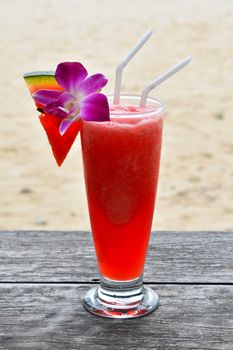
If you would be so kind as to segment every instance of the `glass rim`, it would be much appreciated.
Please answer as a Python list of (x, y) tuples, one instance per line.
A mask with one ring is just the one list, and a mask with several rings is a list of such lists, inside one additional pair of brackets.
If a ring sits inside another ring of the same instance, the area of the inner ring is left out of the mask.
[[(165, 106), (163, 102), (160, 100), (156, 99), (152, 97), (148, 97), (146, 102), (146, 106), (149, 106), (148, 105), (153, 108), (148, 111), (140, 112), (127, 112), (129, 113), (114, 112), (110, 111), (111, 116), (121, 118), (129, 116), (129, 115), (135, 117), (141, 117), (141, 116), (145, 117), (154, 116), (152, 117), (158, 116), (162, 116), (164, 113)], [(139, 106), (139, 103), (141, 99), (141, 95), (131, 94), (121, 94), (120, 97), (120, 102), (129, 100), (129, 104), (133, 105), (134, 106)], [(114, 104), (109, 101), (113, 102), (114, 95), (112, 94), (108, 94), (107, 97), (110, 105)]]

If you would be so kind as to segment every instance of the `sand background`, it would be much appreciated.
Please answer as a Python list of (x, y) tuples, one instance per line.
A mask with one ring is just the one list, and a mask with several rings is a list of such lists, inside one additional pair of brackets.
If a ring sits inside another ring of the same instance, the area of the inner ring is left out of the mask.
[(62, 168), (57, 167), (50, 151), (46, 137), (37, 119), (37, 115), (22, 78), (23, 72), (38, 70), (53, 70), (60, 61), (82, 61), (91, 73), (103, 71), (109, 78), (109, 85), (104, 91), (109, 94), (113, 91), (115, 68), (118, 62), (144, 33), (151, 28), (156, 32), (144, 49), (133, 60), (124, 73), (122, 92), (139, 93), (146, 83), (189, 54), (193, 56), (192, 64), (158, 88), (152, 95), (166, 102), (167, 116), (165, 124), (160, 178), (154, 228), (178, 230), (233, 230), (233, 75), (233, 0), (142, 0), (127, 1), (121, 0), (39, 0), (0, 0), (0, 30), (1, 46), (0, 65), (1, 69), (0, 80), (1, 123), (0, 132), (0, 229), (88, 229), (89, 225), (81, 161), (80, 143), (76, 142)]

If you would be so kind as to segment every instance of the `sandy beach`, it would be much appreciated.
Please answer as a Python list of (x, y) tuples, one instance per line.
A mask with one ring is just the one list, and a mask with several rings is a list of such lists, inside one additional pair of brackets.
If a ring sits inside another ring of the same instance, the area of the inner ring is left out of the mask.
[(1, 70), (0, 84), (1, 88), (0, 169), (0, 229), (55, 229), (68, 230), (89, 229), (88, 215), (83, 176), (80, 142), (79, 137), (61, 168), (56, 166), (46, 137), (37, 118), (37, 114), (22, 77), (24, 72), (40, 70), (54, 70), (58, 63), (64, 61), (79, 61), (84, 63), (90, 73), (101, 72), (108, 76), (109, 82), (103, 92), (112, 94), (114, 86), (115, 68), (118, 62), (148, 29), (154, 29), (155, 33), (148, 43), (132, 61), (124, 72), (122, 92), (140, 94), (144, 85), (170, 67), (189, 55), (193, 56), (193, 63), (150, 94), (166, 103), (166, 112), (160, 177), (153, 230), (233, 230), (233, 59), (233, 2), (228, 0), (163, 0), (126, 1), (102, 0), (39, 0), (0, 0)]

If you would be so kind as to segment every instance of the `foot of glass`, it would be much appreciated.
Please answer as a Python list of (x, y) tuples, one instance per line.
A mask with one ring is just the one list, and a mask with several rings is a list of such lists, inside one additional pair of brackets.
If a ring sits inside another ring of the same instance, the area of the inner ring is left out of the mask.
[(104, 317), (123, 319), (134, 318), (144, 316), (155, 310), (159, 304), (159, 297), (151, 288), (143, 286), (141, 279), (130, 282), (113, 282), (105, 284), (106, 280), (101, 282), (100, 286), (95, 287), (88, 291), (84, 298), (84, 307), (90, 312), (96, 315)]

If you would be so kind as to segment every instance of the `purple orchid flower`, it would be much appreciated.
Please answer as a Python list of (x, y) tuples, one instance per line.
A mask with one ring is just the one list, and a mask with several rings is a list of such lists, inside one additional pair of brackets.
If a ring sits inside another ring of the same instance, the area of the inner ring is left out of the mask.
[(33, 99), (44, 107), (44, 112), (54, 115), (63, 119), (59, 127), (60, 134), (63, 135), (73, 122), (81, 118), (87, 121), (109, 121), (109, 107), (107, 97), (99, 92), (108, 82), (107, 78), (102, 74), (98, 73), (88, 77), (88, 72), (82, 64), (78, 62), (66, 62), (58, 64), (55, 74), (55, 78), (57, 82), (63, 90), (48, 90), (50, 89), (39, 90), (32, 94)]

